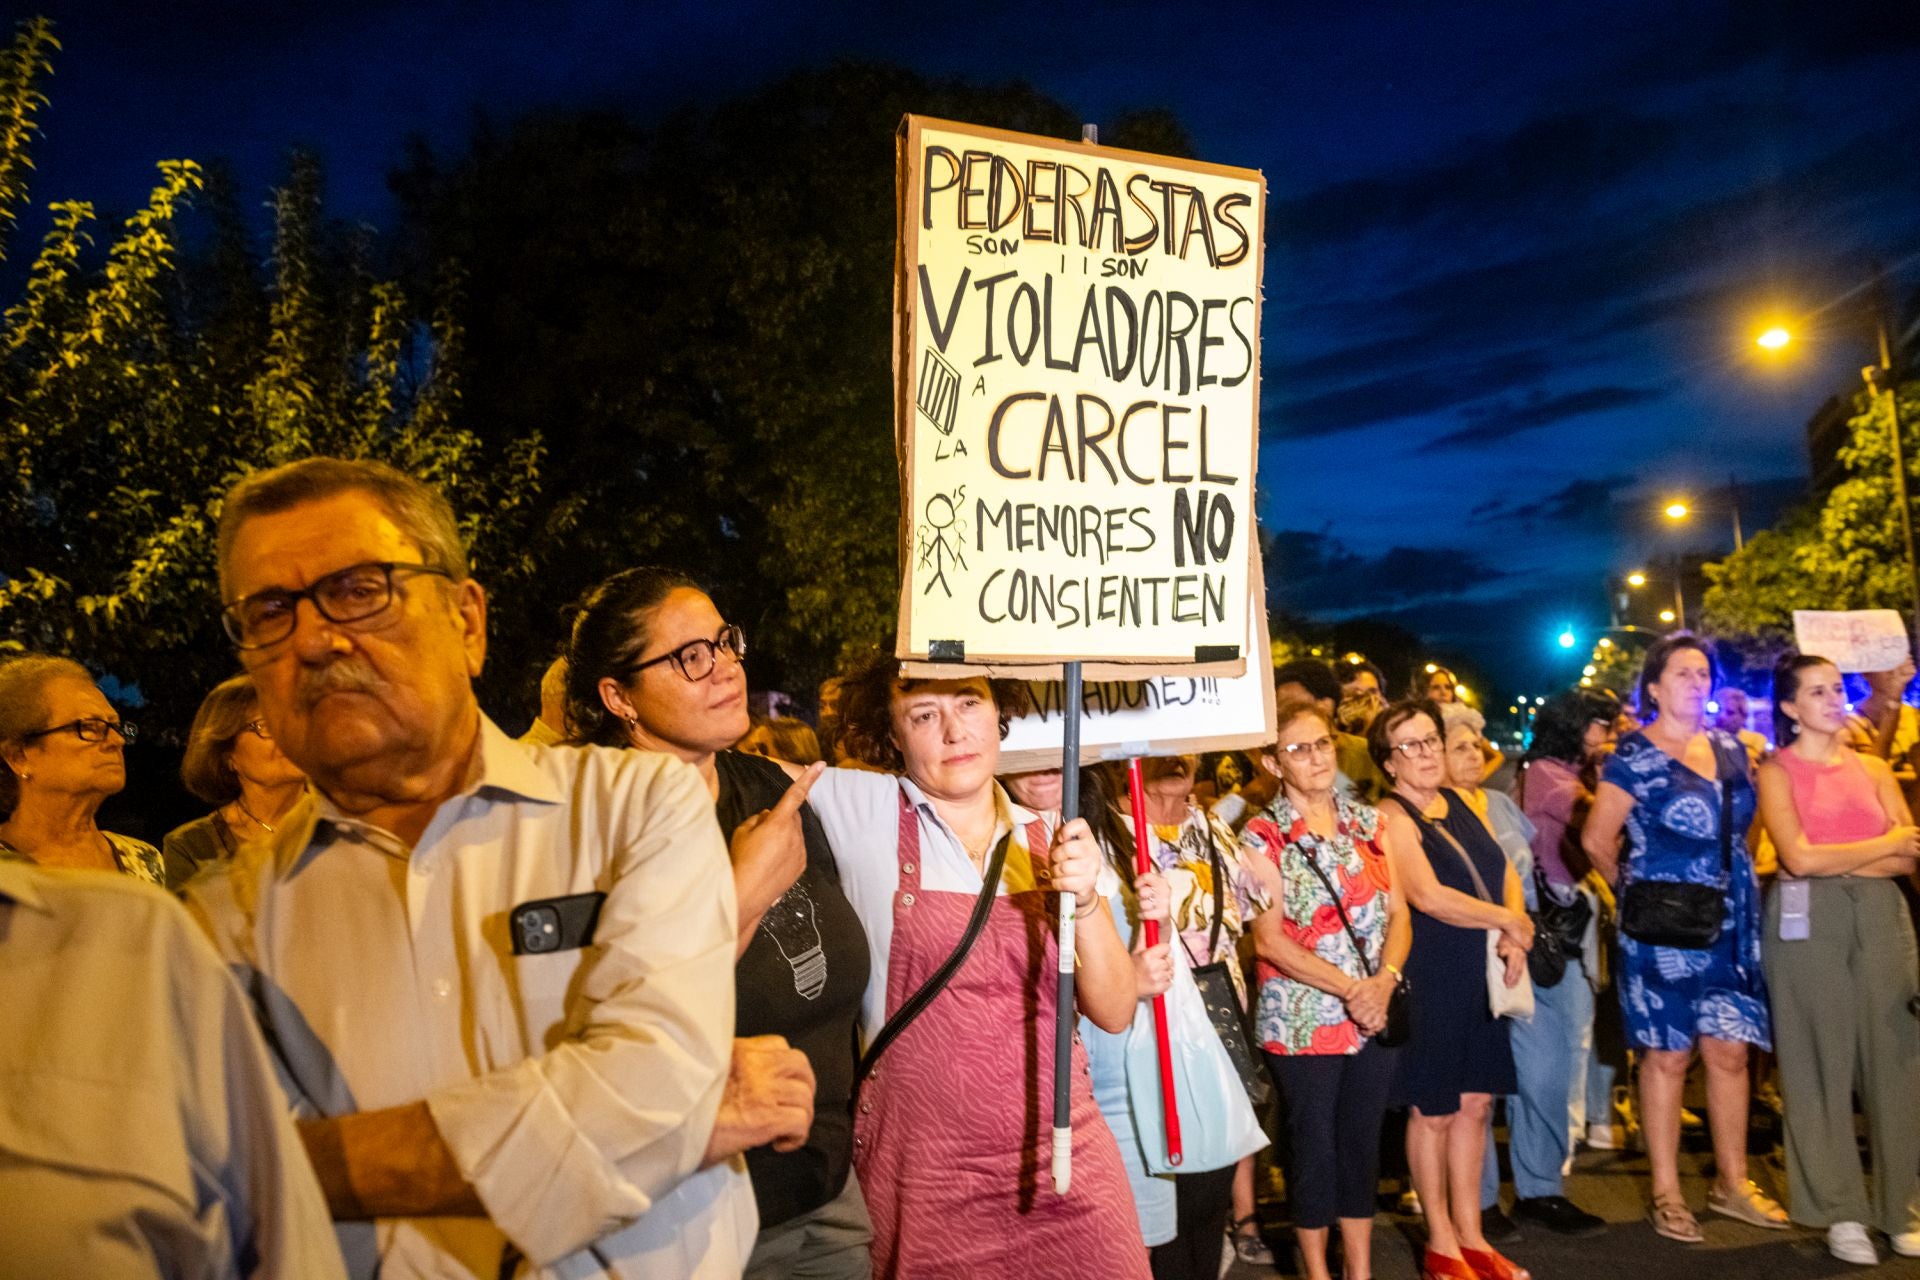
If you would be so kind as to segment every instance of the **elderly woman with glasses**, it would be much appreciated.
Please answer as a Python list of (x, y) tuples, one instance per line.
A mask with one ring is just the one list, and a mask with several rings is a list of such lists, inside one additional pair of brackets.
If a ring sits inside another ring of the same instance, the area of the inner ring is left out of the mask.
[(813, 1127), (798, 1150), (754, 1149), (746, 1157), (762, 1228), (744, 1274), (749, 1280), (794, 1275), (864, 1278), (870, 1275), (870, 1219), (851, 1165), (855, 1023), (871, 970), (867, 937), (841, 886), (833, 848), (804, 796), (822, 768), (816, 764), (792, 784), (779, 763), (735, 748), (749, 730), (744, 632), (726, 622), (713, 602), (689, 577), (654, 567), (618, 572), (588, 593), (574, 622), (567, 654), (567, 723), (574, 741), (663, 752), (692, 765), (713, 795), (720, 827), (730, 843), (738, 911), (736, 1035), (779, 1035), (808, 1056), (816, 1086)]
[(0, 664), (0, 857), (11, 856), (50, 866), (118, 871), (155, 884), (165, 883), (161, 853), (145, 842), (101, 830), (94, 819), (101, 804), (126, 786), (124, 746), (136, 736), (136, 726), (123, 722), (83, 667), (65, 658), (29, 654)]
[(1458, 792), (1448, 788), (1441, 711), (1430, 699), (1409, 699), (1390, 705), (1369, 729), (1369, 749), (1394, 786), (1381, 805), (1390, 863), (1412, 909), (1413, 941), (1406, 968), (1411, 992), (1410, 1034), (1396, 1087), (1399, 1101), (1410, 1106), (1407, 1139), (1408, 1160), (1429, 1233), (1421, 1273), (1432, 1280), (1524, 1280), (1528, 1274), (1495, 1251), (1483, 1235), (1480, 1188), (1488, 1113), (1494, 1095), (1516, 1092), (1516, 1076), (1507, 1023), (1491, 1013), (1487, 938), (1492, 932), (1508, 986), (1519, 983), (1534, 936), (1520, 881), (1497, 840)]
[(260, 713), (257, 693), (249, 676), (239, 675), (220, 683), (206, 696), (193, 721), (180, 773), (187, 791), (216, 808), (203, 817), (178, 827), (162, 840), (167, 886), (177, 888), (204, 866), (233, 855), (243, 843), (274, 832), (277, 824), (303, 793), (306, 776), (279, 751)]
[(1281, 783), (1275, 799), (1248, 819), (1239, 839), (1275, 908), (1255, 919), (1253, 927), (1261, 982), (1256, 1025), (1269, 1070), (1284, 1100), (1291, 1142), (1289, 1188), (1306, 1280), (1329, 1280), (1328, 1241), (1336, 1224), (1343, 1244), (1345, 1275), (1358, 1278), (1371, 1275), (1371, 1243), (1382, 1124), (1398, 1051), (1376, 1041), (1411, 942), (1408, 912), (1395, 883), (1378, 811), (1338, 789), (1337, 744), (1330, 709), (1320, 700), (1294, 699), (1281, 702), (1276, 711), (1277, 741), (1257, 759)]

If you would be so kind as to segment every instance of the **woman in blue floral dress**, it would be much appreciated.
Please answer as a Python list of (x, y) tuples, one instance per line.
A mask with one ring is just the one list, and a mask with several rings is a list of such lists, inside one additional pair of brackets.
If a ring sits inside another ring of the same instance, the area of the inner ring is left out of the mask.
[[(1617, 981), (1629, 1043), (1640, 1055), (1639, 1088), (1652, 1180), (1652, 1221), (1658, 1234), (1689, 1243), (1704, 1238), (1682, 1195), (1677, 1173), (1681, 1096), (1695, 1043), (1705, 1064), (1717, 1179), (1707, 1198), (1709, 1210), (1755, 1225), (1783, 1229), (1788, 1221), (1782, 1208), (1747, 1177), (1748, 1046), (1771, 1049), (1770, 1017), (1761, 963), (1759, 894), (1746, 838), (1757, 804), (1745, 749), (1734, 737), (1704, 728), (1707, 698), (1714, 682), (1713, 660), (1703, 641), (1687, 633), (1674, 633), (1647, 650), (1640, 682), (1641, 712), (1655, 715), (1645, 728), (1622, 738), (1606, 766), (1582, 843), (1598, 869), (1624, 892), (1635, 881), (1683, 882), (1724, 888), (1725, 912), (1719, 938), (1708, 948), (1690, 949), (1650, 944), (1621, 933)], [(1731, 874), (1724, 873), (1720, 831), (1722, 786), (1731, 789)]]

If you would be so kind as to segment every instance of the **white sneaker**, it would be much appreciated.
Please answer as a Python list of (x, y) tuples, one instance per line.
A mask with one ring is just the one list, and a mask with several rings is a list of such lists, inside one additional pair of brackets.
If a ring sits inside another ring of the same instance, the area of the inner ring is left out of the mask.
[(1826, 1233), (1826, 1244), (1830, 1254), (1843, 1261), (1864, 1266), (1876, 1266), (1880, 1260), (1867, 1229), (1861, 1222), (1848, 1221), (1831, 1224)]
[(1889, 1235), (1889, 1245), (1895, 1253), (1907, 1257), (1920, 1257), (1920, 1225), (1907, 1231)]
[(1586, 1144), (1590, 1149), (1608, 1151), (1620, 1149), (1622, 1145), (1616, 1136), (1616, 1128), (1613, 1124), (1589, 1123), (1586, 1132)]

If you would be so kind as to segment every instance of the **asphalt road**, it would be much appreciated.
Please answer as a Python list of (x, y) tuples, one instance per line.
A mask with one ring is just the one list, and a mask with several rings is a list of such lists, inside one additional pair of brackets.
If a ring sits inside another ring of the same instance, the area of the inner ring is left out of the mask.
[[(1704, 1212), (1708, 1162), (1702, 1153), (1690, 1150), (1681, 1155), (1687, 1196), (1700, 1219), (1706, 1241), (1687, 1246), (1656, 1236), (1647, 1220), (1647, 1161), (1641, 1154), (1582, 1151), (1566, 1189), (1571, 1199), (1611, 1224), (1604, 1236), (1569, 1240), (1536, 1227), (1526, 1227), (1523, 1240), (1500, 1248), (1509, 1258), (1530, 1269), (1535, 1280), (1595, 1277), (1629, 1277), (1636, 1280), (1809, 1280), (1824, 1277), (1857, 1277), (1866, 1280), (1920, 1280), (1920, 1259), (1898, 1258), (1875, 1236), (1885, 1261), (1873, 1269), (1843, 1263), (1826, 1252), (1823, 1232), (1799, 1229), (1771, 1232)], [(1419, 1220), (1391, 1212), (1376, 1218), (1374, 1275), (1380, 1280), (1414, 1280), (1418, 1276)], [(1778, 1194), (1786, 1182), (1776, 1158), (1754, 1156), (1750, 1168), (1755, 1179)], [(1282, 1274), (1294, 1274), (1290, 1232), (1278, 1224), (1269, 1236)], [(1236, 1264), (1226, 1275), (1241, 1280), (1276, 1273)], [(1503, 1190), (1510, 1204), (1511, 1185)]]

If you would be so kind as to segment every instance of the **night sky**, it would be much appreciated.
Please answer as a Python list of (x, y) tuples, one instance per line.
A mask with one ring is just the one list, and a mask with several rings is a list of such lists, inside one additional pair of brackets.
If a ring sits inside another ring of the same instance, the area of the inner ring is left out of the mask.
[[(1846, 294), (1881, 261), (1911, 290), (1920, 274), (1920, 9), (1901, 3), (1260, 5), (828, 6), (799, 4), (365, 3), (44, 5), (63, 38), (33, 199), (87, 198), (116, 213), (141, 200), (161, 157), (231, 158), (247, 191), (264, 196), (292, 143), (316, 146), (328, 164), (333, 212), (390, 227), (385, 178), (415, 133), (455, 151), (477, 108), (503, 120), (528, 107), (623, 105), (642, 115), (738, 95), (786, 71), (848, 57), (899, 62), (923, 73), (1030, 82), (1097, 123), (1140, 105), (1171, 108), (1208, 160), (1263, 169), (1269, 181), (1261, 516), (1282, 546), (1280, 604), (1325, 619), (1380, 613), (1479, 660), (1513, 694), (1571, 674), (1552, 633), (1605, 622), (1604, 576), (1679, 550), (1722, 552), (1732, 544), (1725, 506), (1705, 510), (1689, 532), (1659, 527), (1657, 505), (1676, 492), (1709, 502), (1735, 478), (1748, 532), (1806, 490), (1805, 419), (1829, 395), (1854, 388), (1871, 350)], [(1810, 338), (1790, 360), (1765, 364), (1749, 355), (1759, 319), (1812, 319)], [(890, 138), (864, 140), (889, 164)]]

